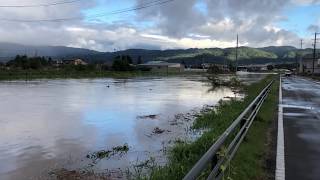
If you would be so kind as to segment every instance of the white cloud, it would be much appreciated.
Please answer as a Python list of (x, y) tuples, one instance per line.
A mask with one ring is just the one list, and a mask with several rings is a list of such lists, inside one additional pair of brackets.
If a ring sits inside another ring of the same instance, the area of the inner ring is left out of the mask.
[[(280, 28), (274, 25), (280, 19), (286, 18), (281, 13), (284, 7), (292, 2), (305, 4), (316, 2), (311, 0), (263, 0), (259, 1), (253, 0), (204, 0), (203, 2), (207, 8), (207, 13), (200, 12), (199, 8), (195, 8), (197, 4), (197, 0), (177, 0), (162, 6), (154, 7), (137, 12), (135, 21), (128, 21), (124, 19), (121, 23), (105, 24), (89, 24), (81, 20), (50, 23), (46, 22), (40, 23), (9, 22), (1, 21), (0, 32), (0, 41), (36, 45), (63, 45), (77, 47), (88, 48), (101, 51), (112, 51), (116, 49), (139, 48), (159, 49), (180, 48), (193, 48), (228, 47), (235, 46), (235, 40), (236, 34), (239, 34), (241, 45), (253, 46), (282, 45), (289, 45), (299, 39), (297, 35), (293, 33)], [(14, 9), (4, 8), (0, 9), (0, 19), (46, 19), (66, 17), (79, 17), (83, 16), (82, 12), (95, 6), (95, 1), (82, 1), (85, 3), (76, 3), (71, 5), (67, 5), (48, 8), (32, 8)], [(53, 2), (49, 0), (42, 1), (36, 0), (28, 0), (27, 2), (31, 4), (39, 4), (39, 2)], [(152, 25), (141, 27), (137, 24), (141, 22), (151, 22)], [(20, 4), (21, 0), (12, 0), (9, 4)], [(136, 0), (137, 3), (145, 2), (142, 0)]]
[(280, 31), (281, 29), (275, 26), (271, 25), (267, 25), (263, 27), (265, 28), (264, 29), (268, 31), (269, 32), (275, 32), (276, 33)]

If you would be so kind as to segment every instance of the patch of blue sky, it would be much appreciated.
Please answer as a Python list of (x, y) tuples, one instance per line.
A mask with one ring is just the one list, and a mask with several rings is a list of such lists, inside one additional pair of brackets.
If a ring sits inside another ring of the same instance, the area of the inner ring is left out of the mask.
[(203, 0), (198, 0), (195, 5), (194, 8), (195, 8), (200, 12), (206, 15), (207, 13), (208, 15), (208, 10), (206, 2)]
[(309, 26), (314, 24), (319, 25), (320, 5), (306, 5), (302, 6), (294, 6), (286, 8), (283, 14), (288, 19), (279, 21), (277, 24), (280, 28), (295, 32), (296, 33), (301, 37), (310, 37), (312, 32), (310, 32), (307, 30)]
[(142, 20), (137, 21), (136, 12), (137, 11), (133, 11), (121, 13), (113, 13), (116, 12), (121, 11), (126, 9), (130, 9), (136, 6), (135, 1), (133, 0), (123, 0), (119, 1), (107, 0), (96, 0), (97, 4), (97, 6), (93, 8), (86, 10), (82, 11), (85, 17), (84, 21), (87, 23), (103, 23), (110, 24), (125, 23), (129, 26), (131, 25), (136, 27), (139, 29), (147, 29), (153, 26), (154, 26), (155, 23), (151, 21), (140, 21)]
[(135, 1), (133, 0), (121, 0), (117, 1), (111, 0), (96, 0), (97, 4), (98, 5), (90, 9), (84, 10), (83, 13), (85, 17), (85, 22), (90, 23), (112, 23), (125, 20), (129, 21), (133, 20), (135, 13), (134, 11), (117, 14), (113, 13), (115, 12), (129, 8), (131, 8), (135, 6)]

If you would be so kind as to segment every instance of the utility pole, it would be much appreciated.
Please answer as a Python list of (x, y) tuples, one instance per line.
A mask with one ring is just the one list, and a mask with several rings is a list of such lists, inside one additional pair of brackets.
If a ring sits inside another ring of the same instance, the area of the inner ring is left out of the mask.
[(300, 71), (300, 73), (303, 72), (303, 63), (302, 62), (303, 54), (302, 50), (303, 52), (303, 39), (301, 39), (300, 42), (300, 51), (299, 56), (300, 54), (299, 61), (299, 66), (297, 63), (297, 69), (296, 67), (297, 71), (297, 75)]
[(237, 39), (236, 52), (236, 73), (238, 69), (238, 50), (239, 42), (238, 33), (237, 35)]
[(317, 35), (320, 34), (320, 33), (315, 32), (314, 37), (314, 42), (313, 47), (314, 45), (313, 54), (313, 58), (312, 71), (312, 75), (314, 75), (315, 66), (316, 56), (317, 56), (316, 53), (316, 47), (317, 39)]
[(315, 33), (314, 42), (313, 46), (314, 44), (313, 54), (313, 59), (312, 70), (312, 74), (314, 74), (314, 68), (316, 56), (316, 43), (317, 33)]

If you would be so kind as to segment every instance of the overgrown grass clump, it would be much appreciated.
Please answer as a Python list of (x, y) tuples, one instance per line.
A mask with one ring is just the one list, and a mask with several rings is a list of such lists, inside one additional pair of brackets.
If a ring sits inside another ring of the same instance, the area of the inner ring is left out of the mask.
[[(257, 83), (243, 87), (247, 95), (243, 100), (233, 99), (229, 101), (224, 101), (220, 102), (217, 108), (213, 109), (209, 112), (203, 114), (197, 118), (193, 126), (194, 129), (208, 129), (200, 138), (193, 142), (182, 142), (176, 143), (174, 147), (169, 152), (169, 162), (166, 166), (162, 167), (153, 168), (151, 174), (147, 179), (182, 179), (186, 174), (209, 148), (215, 141), (252, 101), (261, 91), (275, 76), (269, 76)], [(275, 99), (277, 95), (276, 91), (277, 83), (272, 86), (272, 91), (262, 108), (248, 135), (248, 140), (243, 143), (233, 162), (231, 167), (233, 168), (234, 172), (231, 177), (235, 179), (255, 179), (261, 175), (263, 175), (263, 156), (265, 152), (264, 147), (266, 136), (266, 130), (268, 127), (277, 106)], [(138, 179), (143, 179), (146, 177), (138, 177)]]

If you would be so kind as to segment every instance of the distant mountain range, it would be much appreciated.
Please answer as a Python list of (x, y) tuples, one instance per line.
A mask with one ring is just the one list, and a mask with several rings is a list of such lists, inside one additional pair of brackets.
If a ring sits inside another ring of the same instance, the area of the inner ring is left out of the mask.
[(37, 46), (23, 45), (11, 43), (0, 43), (0, 60), (5, 61), (9, 60), (16, 56), (17, 55), (38, 56), (44, 56), (48, 57), (49, 56), (54, 58), (69, 57), (74, 57), (79, 56), (90, 55), (99, 54), (99, 52), (91, 50), (78, 48), (74, 48), (62, 46)]
[[(115, 52), (100, 52), (86, 49), (61, 46), (32, 46), (9, 43), (0, 43), (0, 61), (7, 61), (13, 59), (16, 55), (41, 56), (51, 57), (55, 59), (81, 58), (89, 62), (112, 62), (115, 56), (122, 55), (130, 55), (135, 63), (140, 56), (143, 62), (146, 62), (156, 60), (161, 60), (171, 62), (183, 62), (187, 64), (197, 64), (205, 62), (216, 63), (224, 63), (234, 61), (236, 56), (235, 53), (235, 48), (228, 48), (224, 49), (218, 48), (196, 49), (182, 49), (160, 50), (131, 49)], [(307, 54), (312, 53), (312, 49), (308, 49), (300, 50), (294, 47), (288, 46), (271, 46), (267, 47), (259, 48), (240, 47), (238, 52), (239, 56), (239, 63), (246, 64), (271, 63), (295, 62), (297, 53)]]

